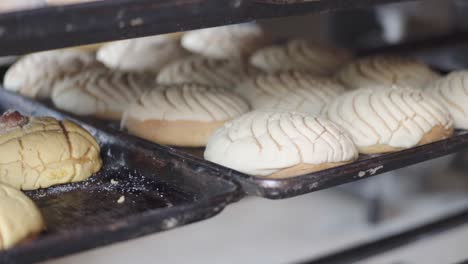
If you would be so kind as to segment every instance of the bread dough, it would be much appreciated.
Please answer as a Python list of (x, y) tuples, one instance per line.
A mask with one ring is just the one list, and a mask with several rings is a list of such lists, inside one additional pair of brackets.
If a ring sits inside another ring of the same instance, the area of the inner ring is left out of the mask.
[(57, 108), (79, 115), (93, 115), (100, 118), (112, 120), (120, 120), (122, 113), (129, 104), (137, 100), (145, 90), (151, 89), (156, 86), (155, 76), (151, 74), (114, 71), (102, 68), (84, 71), (78, 74), (71, 76), (56, 84), (52, 97), (53, 102)]
[(192, 52), (208, 57), (217, 59), (236, 58), (241, 58), (251, 54), (252, 52), (268, 43), (268, 39), (262, 29), (256, 24), (239, 24), (235, 25), (231, 25), (197, 30), (190, 31), (184, 34), (181, 41), (183, 47)]
[(162, 84), (195, 83), (230, 89), (234, 89), (237, 84), (246, 78), (257, 73), (254, 69), (246, 67), (236, 60), (221, 60), (211, 59), (204, 57), (196, 56), (192, 56), (177, 61), (168, 65), (162, 69), (158, 76), (158, 82)]
[(307, 71), (311, 73), (323, 75), (329, 75), (333, 73), (341, 66), (349, 61), (352, 56), (346, 51), (341, 49), (321, 46), (308, 42), (308, 41), (296, 39), (297, 40), (292, 40), (283, 45), (276, 45), (263, 48), (254, 53), (250, 59), (250, 63), (254, 66), (266, 72), (274, 72), (288, 70), (296, 70)]
[(204, 146), (212, 132), (219, 127), (225, 122), (242, 114), (249, 110), (249, 106), (243, 99), (231, 92), (221, 89), (195, 84), (182, 84), (161, 87), (145, 93), (137, 102), (130, 105), (125, 112), (122, 121), (122, 126), (127, 128), (129, 132), (146, 139), (163, 144), (182, 146)]
[(407, 88), (422, 89), (440, 76), (426, 65), (413, 59), (409, 58), (394, 56), (374, 56), (361, 59), (351, 63), (342, 68), (337, 74), (337, 79), (347, 86), (354, 89), (365, 88), (376, 89), (396, 87)]
[(44, 222), (41, 214), (39, 210), (31, 200), (24, 194), (20, 191), (9, 186), (0, 183), (0, 250), (2, 250), (10, 248), (23, 240), (33, 236), (41, 232), (44, 228)]
[(453, 132), (453, 123), (448, 111), (432, 97), (420, 90), (401, 89), (382, 89), (378, 90), (366, 89), (361, 89), (349, 92), (338, 97), (325, 108), (325, 116), (348, 131), (361, 153), (381, 153), (397, 151), (449, 137)]
[(179, 39), (173, 35), (160, 35), (148, 37), (111, 42), (104, 45), (97, 51), (97, 59), (107, 66), (111, 68), (127, 71), (144, 71), (157, 72), (164, 66), (176, 60), (188, 55), (188, 53), (180, 46)]
[(0, 157), (1, 161), (0, 168), (0, 182), (7, 184), (18, 189), (29, 190), (48, 187), (54, 185), (73, 182), (78, 182), (86, 179), (101, 168), (100, 148), (95, 139), (85, 130), (76, 124), (69, 121), (59, 121), (50, 117), (31, 117), (23, 116), (17, 112), (8, 111), (0, 117)]
[(247, 174), (265, 177), (283, 178), (340, 165), (357, 159), (359, 153), (348, 135), (340, 128), (331, 122), (321, 118), (312, 116), (305, 113), (293, 112), (262, 111), (258, 110), (246, 114), (234, 120), (227, 123), (213, 134), (208, 143), (204, 155), (205, 159)]
[(16, 92), (28, 97), (42, 99), (49, 98), (56, 83), (66, 76), (75, 74), (88, 67), (95, 64), (95, 60), (93, 54), (80, 50), (68, 50), (57, 50), (35, 53), (24, 56), (8, 69), (5, 75), (3, 84), (5, 89)]
[(308, 73), (293, 71), (259, 75), (240, 84), (236, 90), (240, 94), (249, 101), (252, 109), (267, 109), (286, 110), (304, 112), (314, 115), (320, 115), (324, 109), (325, 105), (339, 95), (345, 92), (345, 88), (338, 82), (327, 78), (314, 76)]
[(436, 99), (446, 107), (450, 113), (454, 121), (454, 127), (460, 129), (468, 129), (468, 71), (463, 70), (450, 73), (450, 74), (431, 83), (425, 91), (429, 92)]

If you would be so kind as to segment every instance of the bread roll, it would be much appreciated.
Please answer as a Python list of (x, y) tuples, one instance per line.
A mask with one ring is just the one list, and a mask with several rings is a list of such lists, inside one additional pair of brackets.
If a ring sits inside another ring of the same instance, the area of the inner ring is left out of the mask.
[(48, 5), (62, 5), (73, 4), (84, 3), (88, 2), (103, 1), (101, 0), (46, 0)]
[(336, 48), (327, 47), (316, 45), (304, 40), (292, 40), (283, 45), (276, 45), (263, 48), (254, 53), (250, 59), (250, 63), (254, 66), (266, 72), (275, 72), (289, 70), (294, 70), (307, 71), (311, 73), (322, 75), (329, 75), (333, 73), (341, 66), (349, 61), (352, 56), (346, 51)]
[(17, 112), (6, 112), (0, 118), (0, 155), (2, 162), (0, 166), (0, 182), (22, 190), (33, 190), (59, 184), (82, 181), (86, 179), (101, 168), (102, 162), (100, 158), (100, 147), (92, 136), (85, 130), (71, 121), (59, 121), (50, 117), (31, 117), (23, 116)]
[(0, 12), (4, 12), (15, 11), (25, 9), (41, 7), (45, 6), (45, 0), (1, 0), (0, 3)]
[(61, 80), (64, 76), (72, 75), (87, 68), (95, 65), (94, 56), (90, 53), (78, 50), (54, 50), (30, 54), (23, 57), (8, 69), (5, 75), (3, 84), (5, 89), (16, 92), (28, 97), (42, 99), (49, 98), (57, 82)]
[(115, 120), (120, 120), (122, 113), (129, 104), (135, 102), (144, 91), (152, 88), (156, 85), (155, 76), (150, 74), (113, 71), (106, 69), (92, 69), (66, 78), (57, 84), (52, 96), (52, 100), (56, 107), (63, 110), (79, 115), (92, 115), (102, 119)]
[(178, 38), (173, 35), (158, 35), (160, 36), (155, 36), (140, 38), (111, 42), (104, 45), (97, 51), (97, 59), (110, 68), (128, 71), (143, 71), (158, 72), (161, 68), (169, 63), (186, 56), (188, 54), (180, 45)]
[(360, 152), (366, 154), (392, 152), (428, 143), (446, 138), (453, 134), (453, 122), (448, 111), (432, 97), (420, 90), (400, 89), (382, 89), (378, 90), (360, 89), (341, 95), (328, 105), (325, 111), (325, 116), (348, 131)]
[(322, 77), (318, 77), (307, 73), (294, 71), (288, 71), (286, 72), (275, 73), (256, 76), (240, 84), (236, 90), (240, 94), (249, 101), (252, 109), (275, 109), (295, 111), (308, 113), (312, 115), (320, 115), (326, 104), (340, 94), (345, 92), (344, 88), (340, 83), (333, 80)]
[(158, 82), (162, 84), (197, 83), (212, 86), (221, 87), (229, 89), (234, 89), (237, 84), (246, 78), (256, 73), (256, 71), (246, 67), (236, 60), (218, 60), (197, 56), (192, 56), (177, 61), (168, 65), (162, 69), (158, 76)]
[(208, 143), (204, 155), (205, 159), (247, 174), (271, 178), (285, 178), (329, 168), (351, 162), (357, 159), (358, 153), (351, 139), (337, 126), (329, 121), (303, 113), (293, 112), (253, 111), (227, 123), (213, 134)]
[(394, 86), (406, 88), (422, 89), (440, 76), (426, 65), (410, 58), (394, 56), (374, 56), (357, 60), (343, 67), (337, 74), (337, 79), (347, 86), (354, 89), (365, 88), (375, 89), (388, 88)]
[(125, 112), (122, 121), (122, 126), (128, 129), (129, 132), (146, 139), (162, 144), (193, 147), (206, 145), (208, 138), (214, 130), (221, 126), (227, 121), (240, 115), (248, 111), (249, 107), (243, 99), (231, 92), (221, 89), (195, 84), (182, 84), (178, 85), (163, 86), (150, 91), (141, 96), (137, 102), (130, 105)]
[(41, 232), (44, 228), (44, 222), (41, 214), (39, 210), (31, 200), (24, 194), (20, 191), (9, 186), (0, 183), (0, 250), (8, 249), (20, 242)]
[(451, 73), (445, 77), (437, 80), (430, 84), (425, 91), (429, 92), (436, 99), (446, 107), (450, 113), (454, 121), (454, 127), (460, 129), (468, 129), (468, 70), (462, 70)]
[(257, 49), (265, 45), (269, 41), (262, 29), (256, 24), (238, 24), (236, 25), (232, 25), (196, 30), (190, 31), (184, 34), (181, 41), (183, 47), (192, 52), (208, 57), (217, 59), (238, 58), (242, 58), (247, 56)]

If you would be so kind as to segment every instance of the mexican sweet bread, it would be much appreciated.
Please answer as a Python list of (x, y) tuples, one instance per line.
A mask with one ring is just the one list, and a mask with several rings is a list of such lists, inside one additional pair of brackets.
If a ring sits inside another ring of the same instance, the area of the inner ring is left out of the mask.
[(282, 45), (274, 45), (263, 48), (255, 52), (250, 59), (250, 63), (254, 66), (266, 72), (274, 72), (288, 70), (294, 70), (307, 71), (311, 73), (323, 75), (329, 75), (335, 72), (342, 65), (350, 61), (352, 57), (350, 53), (342, 49), (320, 46), (304, 40), (298, 39), (294, 39)]
[(393, 152), (443, 139), (453, 135), (453, 122), (448, 111), (430, 95), (420, 90), (412, 89), (395, 88), (374, 90), (370, 89), (360, 89), (343, 94), (330, 103), (325, 110), (325, 116), (333, 122), (339, 125), (349, 133), (361, 153), (367, 154)]
[(213, 134), (208, 143), (204, 155), (205, 159), (247, 174), (270, 178), (285, 178), (313, 172), (337, 166), (354, 161), (358, 158), (358, 152), (349, 136), (340, 128), (331, 122), (324, 119), (303, 113), (295, 112), (253, 111), (227, 123)]
[(131, 133), (154, 142), (170, 145), (191, 147), (204, 146), (212, 132), (221, 126), (227, 121), (236, 117), (248, 111), (250, 106), (241, 98), (235, 94), (224, 89), (217, 88), (195, 84), (179, 84), (175, 85), (162, 86), (152, 90), (142, 95), (138, 101), (130, 105), (126, 110), (122, 119), (122, 126), (126, 128)]
[(163, 68), (160, 72), (157, 79), (160, 84), (196, 83), (212, 86), (221, 87), (233, 90), (238, 82), (257, 72), (251, 68), (246, 67), (236, 60), (220, 59), (214, 59), (198, 56), (191, 56), (176, 61)]
[(66, 76), (75, 74), (95, 64), (95, 60), (93, 54), (85, 51), (68, 49), (66, 50), (57, 50), (34, 53), (24, 56), (9, 68), (5, 75), (3, 84), (5, 89), (16, 92), (28, 97), (43, 99), (49, 98), (54, 88), (56, 83)]
[(261, 27), (256, 24), (238, 24), (236, 25), (232, 25), (210, 28), (190, 31), (184, 34), (181, 40), (182, 46), (191, 52), (215, 59), (225, 59), (230, 58), (237, 59), (245, 57), (252, 53), (252, 52), (268, 43), (268, 39)]
[(336, 74), (337, 79), (350, 88), (356, 89), (363, 88), (377, 89), (384, 88), (388, 88), (392, 86), (413, 88), (418, 89), (422, 89), (430, 83), (439, 77), (439, 74), (431, 70), (428, 66), (423, 63), (413, 59), (399, 56), (380, 55), (359, 59), (350, 63), (343, 67)]
[(172, 34), (167, 34), (165, 35), (161, 35), (148, 37), (117, 41), (104, 44), (97, 52), (97, 59), (108, 67), (111, 68), (126, 71), (142, 71), (157, 72), (164, 66), (173, 61), (183, 57), (188, 54), (181, 46), (177, 37)]
[(127, 105), (137, 100), (143, 92), (154, 87), (156, 83), (155, 78), (152, 74), (129, 72), (114, 71), (103, 68), (81, 71), (79, 74), (67, 77), (57, 84), (52, 95), (52, 101), (57, 108), (79, 115), (92, 115), (103, 119), (114, 120), (120, 120), (122, 114)]
[(30, 238), (39, 233), (44, 229), (44, 221), (39, 210), (33, 202), (24, 194), (20, 191), (4, 184), (0, 183), (0, 250), (7, 249), (28, 238)]
[(73, 122), (67, 121), (59, 121), (50, 117), (32, 117), (24, 116), (17, 112), (9, 111), (0, 116), (0, 155), (2, 162), (0, 166), (0, 182), (22, 190), (31, 190), (49, 187), (53, 185), (81, 181), (86, 179), (101, 168), (100, 148), (95, 139), (85, 130)]
[(236, 91), (250, 102), (252, 109), (272, 109), (305, 112), (314, 115), (320, 115), (327, 103), (339, 95), (345, 92), (345, 88), (338, 82), (328, 78), (315, 76), (304, 72), (291, 71), (277, 73), (261, 74), (251, 78), (239, 84)]
[(445, 77), (439, 79), (429, 85), (425, 91), (433, 95), (435, 99), (436, 99), (446, 107), (450, 113), (454, 121), (454, 127), (460, 129), (468, 129), (468, 70), (463, 70), (450, 73)]

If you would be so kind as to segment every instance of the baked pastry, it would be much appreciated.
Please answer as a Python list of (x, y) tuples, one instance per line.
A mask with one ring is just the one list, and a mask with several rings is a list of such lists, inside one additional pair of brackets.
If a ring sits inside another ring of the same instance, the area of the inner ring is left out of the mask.
[(309, 115), (305, 113), (293, 112), (259, 111), (253, 111), (227, 123), (213, 134), (208, 143), (204, 155), (205, 159), (247, 174), (271, 178), (285, 178), (317, 171), (337, 166), (354, 161), (358, 158), (358, 152), (352, 141), (346, 133), (330, 121)]
[(240, 84), (236, 90), (240, 94), (249, 101), (252, 109), (271, 109), (304, 112), (314, 115), (320, 115), (326, 104), (345, 91), (345, 88), (338, 82), (327, 78), (315, 76), (307, 73), (294, 71), (287, 71), (285, 72), (258, 75)]
[(22, 190), (33, 190), (59, 184), (83, 181), (101, 168), (100, 148), (95, 139), (85, 130), (71, 121), (59, 121), (50, 117), (26, 117), (17, 112), (8, 111), (0, 117), (0, 156), (2, 160), (0, 167), (0, 182)]
[(174, 35), (167, 34), (169, 35), (162, 35), (140, 38), (111, 42), (104, 45), (97, 51), (97, 58), (100, 62), (104, 63), (107, 67), (127, 71), (143, 71), (158, 72), (161, 68), (169, 63), (188, 55), (188, 54), (181, 46), (178, 38)]
[(443, 139), (453, 135), (453, 122), (448, 111), (431, 96), (420, 90), (399, 89), (381, 89), (377, 90), (367, 89), (360, 89), (343, 94), (330, 103), (325, 110), (325, 116), (348, 131), (360, 152), (365, 154), (393, 152)]
[(445, 106), (450, 113), (454, 121), (454, 127), (460, 129), (468, 129), (468, 70), (462, 70), (460, 71), (456, 71), (449, 74), (445, 77), (439, 79), (429, 84), (425, 91), (430, 93), (436, 99)]
[(250, 63), (254, 66), (266, 72), (275, 72), (289, 70), (294, 70), (307, 71), (311, 73), (322, 75), (329, 75), (335, 72), (342, 65), (350, 61), (352, 57), (351, 54), (344, 50), (336, 48), (320, 46), (304, 40), (295, 39), (297, 40), (292, 40), (283, 45), (275, 45), (263, 48), (254, 53), (250, 59)]
[(84, 3), (88, 2), (103, 1), (101, 0), (46, 0), (48, 5), (62, 5), (73, 4)]
[(16, 92), (28, 97), (42, 99), (49, 98), (55, 86), (56, 82), (61, 80), (64, 76), (74, 74), (95, 64), (94, 54), (83, 51), (77, 50), (54, 50), (30, 54), (23, 57), (8, 69), (5, 75), (3, 84), (5, 89)]
[(94, 69), (82, 72), (66, 78), (57, 84), (52, 95), (52, 100), (56, 107), (63, 110), (79, 115), (92, 115), (102, 119), (115, 120), (120, 120), (122, 113), (129, 104), (136, 101), (145, 90), (153, 88), (156, 83), (155, 78), (152, 74), (136, 73), (113, 71), (102, 68), (100, 69)]
[(24, 9), (35, 8), (45, 6), (45, 0), (1, 0), (0, 3), (0, 12), (14, 11)]
[(165, 86), (149, 91), (141, 96), (137, 102), (130, 105), (125, 112), (122, 121), (122, 127), (127, 128), (129, 132), (148, 140), (167, 145), (196, 147), (205, 145), (213, 131), (222, 126), (225, 122), (242, 114), (249, 110), (248, 104), (241, 98), (233, 93), (220, 88), (216, 88), (195, 84), (181, 84)]
[(2, 238), (0, 241), (0, 250), (8, 249), (20, 242), (41, 232), (44, 228), (44, 221), (39, 210), (33, 202), (24, 194), (20, 191), (9, 186), (0, 183), (0, 237)]
[(246, 67), (236, 60), (220, 60), (197, 56), (191, 56), (172, 63), (163, 68), (160, 72), (157, 79), (160, 84), (194, 83), (225, 88), (230, 89), (234, 89), (237, 84), (246, 78), (257, 73), (254, 69)]
[(197, 30), (190, 31), (184, 34), (181, 41), (183, 47), (192, 52), (208, 57), (217, 59), (238, 58), (242, 58), (251, 54), (252, 52), (268, 43), (268, 39), (259, 25), (255, 24), (239, 24), (235, 25), (231, 25)]
[(343, 67), (337, 74), (337, 79), (347, 86), (354, 89), (365, 88), (377, 89), (384, 88), (388, 88), (394, 86), (406, 88), (413, 88), (422, 89), (440, 76), (426, 65), (413, 59), (409, 58), (394, 56), (374, 56), (357, 60)]

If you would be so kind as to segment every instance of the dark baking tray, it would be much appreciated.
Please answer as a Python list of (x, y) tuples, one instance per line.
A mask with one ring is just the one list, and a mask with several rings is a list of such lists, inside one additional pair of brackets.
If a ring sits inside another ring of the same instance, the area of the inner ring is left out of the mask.
[[(239, 182), (246, 193), (271, 199), (282, 199), (316, 191), (374, 176), (393, 170), (453, 153), (468, 148), (468, 131), (456, 131), (454, 135), (448, 139), (394, 153), (377, 155), (361, 155), (359, 160), (350, 164), (288, 179), (267, 179), (247, 175), (207, 161), (203, 159), (203, 148), (175, 148), (163, 146), (148, 142), (148, 144), (158, 148), (163, 152), (176, 153), (180, 159), (192, 159), (201, 167), (213, 170), (227, 178)], [(389, 53), (412, 55), (419, 55), (418, 53), (424, 52), (427, 58), (435, 55), (443, 57), (441, 50), (449, 50), (454, 45), (462, 45), (468, 42), (468, 34), (464, 31), (457, 34), (451, 34), (430, 39), (379, 48), (371, 50), (358, 51), (358, 55), (365, 55)], [(87, 117), (82, 117), (66, 114), (94, 126), (121, 134), (118, 123), (111, 123)], [(41, 106), (46, 105), (54, 113), (61, 115), (61, 111), (55, 109), (50, 102), (30, 102)], [(438, 69), (444, 69), (446, 65), (440, 60), (431, 64)], [(22, 96), (6, 93), (10, 97), (22, 98)], [(0, 96), (6, 96), (4, 91), (0, 91)]]
[[(190, 160), (195, 163), (200, 171), (204, 169), (213, 171), (227, 179), (233, 180), (240, 183), (247, 194), (259, 196), (271, 199), (282, 199), (316, 191), (378, 175), (382, 173), (443, 156), (468, 148), (468, 131), (456, 131), (455, 135), (445, 140), (389, 154), (373, 155), (361, 155), (358, 161), (345, 165), (309, 174), (286, 179), (269, 179), (246, 175), (203, 159), (203, 148), (177, 148), (166, 146), (162, 146), (127, 135), (127, 139), (145, 142), (162, 152), (177, 155), (177, 159)], [(26, 101), (33, 107), (49, 107), (50, 115), (57, 116), (67, 115), (82, 122), (102, 129), (123, 137), (125, 133), (118, 130), (118, 124), (102, 121), (87, 117), (80, 117), (63, 113), (55, 109), (48, 103), (31, 101), (18, 95), (0, 89), (0, 97), (12, 102)]]
[[(112, 133), (84, 125), (98, 140), (102, 149), (101, 153), (104, 163), (103, 169), (90, 179), (82, 183), (68, 184), (40, 190), (27, 192), (40, 208), (44, 216), (48, 229), (42, 234), (11, 249), (0, 252), (0, 263), (28, 263), (56, 257), (119, 241), (126, 240), (148, 234), (173, 228), (214, 216), (228, 204), (237, 201), (243, 194), (239, 185), (219, 176), (218, 171), (202, 165), (196, 160), (179, 155), (164, 148), (121, 133)], [(0, 110), (15, 109), (25, 114), (53, 116), (59, 118), (64, 118), (61, 114), (23, 97), (0, 90)], [(116, 202), (121, 195), (125, 196), (125, 202), (120, 204)]]
[(201, 28), (252, 21), (256, 19), (289, 16), (345, 9), (368, 7), (386, 3), (407, 1), (411, 0), (314, 0), (303, 3), (287, 4), (273, 4), (269, 1), (241, 0), (109, 0), (59, 7), (48, 7), (0, 14), (0, 56), (22, 54), (28, 52), (113, 40), (138, 37)]
[[(421, 162), (447, 155), (468, 148), (468, 131), (457, 131), (451, 138), (430, 144), (394, 153), (378, 155), (361, 155), (359, 160), (350, 164), (288, 179), (267, 179), (247, 175), (207, 161), (203, 159), (203, 148), (174, 148), (147, 142), (146, 144), (158, 149), (163, 152), (171, 153), (181, 159), (190, 159), (201, 168), (213, 170), (227, 179), (235, 180), (241, 184), (243, 189), (247, 194), (259, 196), (271, 199), (283, 199), (331, 187), (366, 178)], [(441, 36), (426, 40), (421, 40), (369, 50), (362, 50), (357, 52), (359, 56), (376, 54), (389, 53), (412, 55), (421, 55), (417, 53), (425, 52), (426, 61), (433, 61), (432, 65), (437, 69), (444, 69), (447, 64), (428, 59), (435, 57), (439, 58), (442, 50), (449, 50), (454, 45), (462, 45), (468, 43), (468, 32), (455, 32), (447, 35)], [(102, 121), (87, 117), (81, 117), (62, 112), (54, 108), (50, 102), (36, 102), (30, 101), (18, 95), (9, 93), (0, 89), (0, 97), (7, 97), (9, 101), (27, 100), (30, 104), (42, 108), (47, 107), (52, 115), (66, 115), (114, 134), (125, 134), (119, 130), (119, 124)], [(133, 140), (139, 140), (135, 137), (126, 135)]]

